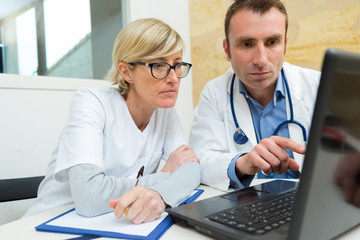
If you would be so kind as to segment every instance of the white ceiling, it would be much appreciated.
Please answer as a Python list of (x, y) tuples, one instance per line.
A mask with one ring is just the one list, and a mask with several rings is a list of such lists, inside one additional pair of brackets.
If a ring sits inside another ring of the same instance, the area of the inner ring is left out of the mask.
[(0, 20), (10, 15), (16, 11), (26, 6), (35, 0), (0, 0)]

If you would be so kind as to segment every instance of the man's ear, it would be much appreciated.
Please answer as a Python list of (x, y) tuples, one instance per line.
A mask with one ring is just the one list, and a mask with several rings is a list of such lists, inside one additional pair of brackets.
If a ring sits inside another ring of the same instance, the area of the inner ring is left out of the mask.
[(129, 64), (123, 63), (125, 62), (120, 62), (118, 65), (118, 70), (120, 74), (125, 81), (129, 83), (132, 83), (132, 73), (128, 65)]
[(226, 55), (228, 61), (230, 61), (230, 54), (228, 46), (226, 39), (224, 39), (223, 42), (223, 48)]

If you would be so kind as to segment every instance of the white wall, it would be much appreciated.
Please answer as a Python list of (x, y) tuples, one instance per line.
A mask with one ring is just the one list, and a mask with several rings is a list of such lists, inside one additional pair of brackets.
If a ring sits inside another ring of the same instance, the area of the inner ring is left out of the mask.
[[(183, 57), (183, 60), (191, 63), (190, 27), (189, 18), (189, 0), (125, 0), (123, 7), (126, 9), (124, 19), (125, 24), (138, 19), (151, 17), (159, 19), (165, 22), (179, 33), (185, 42), (185, 49)], [(181, 81), (179, 95), (176, 106), (182, 126), (188, 138), (192, 121), (193, 104), (192, 89), (192, 75), (190, 70), (189, 75)]]
[(25, 76), (5, 74), (0, 74), (0, 108), (1, 112), (0, 125), (0, 179), (44, 175), (51, 154), (55, 147), (68, 115), (70, 101), (74, 93), (79, 87), (105, 85), (111, 85), (109, 81), (98, 80), (36, 76)]

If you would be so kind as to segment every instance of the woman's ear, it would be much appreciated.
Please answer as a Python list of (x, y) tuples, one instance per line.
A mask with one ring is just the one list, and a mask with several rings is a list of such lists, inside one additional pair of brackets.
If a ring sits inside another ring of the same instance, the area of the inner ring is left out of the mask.
[(132, 81), (132, 73), (127, 63), (121, 62), (120, 62), (118, 66), (118, 70), (120, 74), (125, 81), (129, 83), (132, 83), (133, 79)]

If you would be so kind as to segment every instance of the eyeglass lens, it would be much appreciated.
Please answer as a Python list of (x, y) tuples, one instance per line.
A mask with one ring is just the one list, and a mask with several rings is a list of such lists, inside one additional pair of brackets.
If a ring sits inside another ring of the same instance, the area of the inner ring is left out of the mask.
[(186, 63), (179, 63), (173, 66), (170, 65), (165, 63), (157, 63), (153, 65), (152, 66), (152, 73), (155, 78), (165, 78), (170, 72), (172, 67), (173, 68), (174, 68), (176, 76), (179, 78), (181, 78), (185, 77), (188, 73), (190, 69), (190, 65)]

